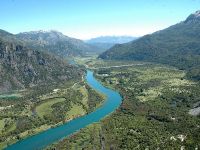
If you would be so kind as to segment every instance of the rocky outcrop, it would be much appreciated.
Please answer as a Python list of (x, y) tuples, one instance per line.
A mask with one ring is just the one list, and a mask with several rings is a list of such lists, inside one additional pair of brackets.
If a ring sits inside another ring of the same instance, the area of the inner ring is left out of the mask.
[[(14, 35), (8, 34), (10, 36), (1, 36), (0, 32), (0, 92), (6, 92), (14, 89), (18, 89), (25, 88), (36, 85), (54, 82), (57, 83), (69, 80), (78, 77), (81, 71), (76, 67), (74, 67), (68, 64), (61, 59), (52, 55), (39, 51), (35, 49), (31, 49), (24, 46), (23, 42), (16, 40), (15, 39)], [(65, 78), (62, 77), (65, 76)]]

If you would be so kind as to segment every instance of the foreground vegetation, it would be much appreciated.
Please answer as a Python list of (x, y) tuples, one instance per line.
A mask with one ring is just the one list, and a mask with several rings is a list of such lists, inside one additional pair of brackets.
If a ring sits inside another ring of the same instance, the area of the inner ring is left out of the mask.
[(97, 107), (103, 102), (103, 96), (92, 89), (84, 82), (83, 73), (80, 77), (72, 80), (68, 80), (68, 81), (61, 84), (49, 84), (48, 86), (34, 87), (21, 91), (17, 91), (5, 94), (0, 95), (0, 149), (5, 148), (6, 146), (26, 137), (40, 132), (64, 123), (75, 118), (86, 114), (92, 111)]
[(123, 97), (123, 102), (119, 109), (116, 112), (102, 120), (100, 123), (92, 125), (69, 137), (49, 147), (48, 149), (126, 149), (130, 150), (135, 149), (196, 149), (200, 148), (200, 115), (189, 114), (189, 111), (194, 108), (199, 108), (200, 98), (200, 91), (199, 93), (200, 86), (199, 82), (192, 81), (185, 78), (185, 72), (171, 67), (161, 65), (135, 62), (123, 62), (123, 66), (120, 67), (121, 62), (112, 62), (110, 61), (104, 62), (100, 60), (94, 61), (94, 59), (89, 61), (84, 60), (82, 62), (86, 63), (86, 66), (94, 69), (96, 77), (100, 81), (106, 86), (113, 88), (119, 91)]

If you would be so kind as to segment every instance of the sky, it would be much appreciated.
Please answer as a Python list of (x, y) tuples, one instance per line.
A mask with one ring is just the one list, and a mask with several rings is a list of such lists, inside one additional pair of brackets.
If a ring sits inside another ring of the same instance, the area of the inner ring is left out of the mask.
[(192, 13), (200, 9), (200, 0), (0, 0), (0, 29), (2, 29), (15, 34), (22, 32), (41, 30), (56, 30), (61, 32), (68, 36), (69, 36), (81, 39), (87, 39), (99, 36), (113, 35), (116, 36), (124, 35), (135, 36), (140, 36), (160, 30), (184, 20)]

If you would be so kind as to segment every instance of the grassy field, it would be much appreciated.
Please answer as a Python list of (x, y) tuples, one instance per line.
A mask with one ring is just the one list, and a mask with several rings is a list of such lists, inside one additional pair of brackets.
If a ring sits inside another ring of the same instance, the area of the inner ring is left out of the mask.
[(72, 119), (83, 115), (86, 114), (86, 109), (85, 111), (81, 105), (73, 104), (72, 102), (71, 107), (72, 108), (68, 111), (66, 115), (67, 119), (67, 120), (71, 120)]
[(44, 115), (46, 115), (51, 114), (53, 110), (52, 110), (51, 106), (55, 104), (61, 102), (63, 102), (67, 99), (63, 98), (52, 98), (54, 99), (50, 99), (45, 102), (42, 103), (36, 107), (36, 113), (37, 113), (39, 117), (44, 117)]
[(0, 132), (3, 130), (5, 123), (6, 118), (2, 119), (0, 121)]
[(82, 103), (87, 110), (88, 108), (88, 90), (84, 87), (86, 86), (82, 86), (81, 88), (80, 86), (80, 92), (81, 92), (83, 97), (82, 98)]

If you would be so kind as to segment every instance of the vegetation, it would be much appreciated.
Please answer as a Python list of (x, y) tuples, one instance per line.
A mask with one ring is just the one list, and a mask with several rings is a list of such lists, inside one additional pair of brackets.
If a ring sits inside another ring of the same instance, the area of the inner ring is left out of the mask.
[(60, 103), (61, 103), (65, 101), (65, 98), (54, 98), (49, 100), (48, 100), (45, 102), (44, 102), (41, 104), (37, 106), (36, 106), (35, 110), (39, 117), (41, 117), (41, 118), (47, 115), (51, 115), (52, 112), (53, 114), (53, 108), (52, 110), (53, 106), (56, 106), (53, 104)]
[[(193, 116), (189, 114), (189, 110), (195, 107), (200, 107), (196, 104), (200, 101), (200, 94), (199, 90), (200, 86), (199, 82), (195, 82), (187, 79), (184, 71), (175, 68), (162, 65), (144, 63), (130, 62), (123, 62), (124, 64), (133, 66), (112, 67), (110, 61), (104, 62), (99, 60), (95, 62), (90, 60), (85, 62), (94, 69), (96, 77), (100, 81), (105, 85), (115, 89), (119, 91), (123, 97), (123, 103), (117, 111), (104, 119), (99, 123), (88, 127), (73, 135), (49, 147), (48, 149), (127, 149), (182, 149), (194, 149), (200, 147), (200, 138), (199, 134), (200, 130), (199, 123), (200, 125), (200, 116)], [(113, 66), (117, 66), (121, 62), (117, 61), (113, 61)], [(98, 66), (102, 66), (99, 69)]]
[(153, 33), (153, 34), (142, 37), (135, 41), (128, 43), (124, 44), (116, 45), (109, 50), (100, 55), (99, 57), (105, 59), (128, 60), (135, 60), (153, 62), (165, 64), (174, 66), (188, 71), (186, 76), (195, 80), (200, 80), (200, 42), (199, 44), (200, 36), (199, 32), (200, 28), (200, 24), (199, 11), (198, 13), (191, 15), (184, 21), (168, 28), (164, 30)]
[(97, 123), (94, 124), (92, 124), (78, 132), (74, 134), (68, 138), (66, 138), (58, 143), (56, 143), (46, 148), (47, 150), (51, 150), (55, 148), (56, 146), (56, 149), (63, 150), (61, 149), (79, 150), (88, 149), (86, 150), (95, 149), (102, 149), (101, 144), (103, 144), (103, 140), (100, 139), (104, 137), (101, 136), (102, 132), (101, 125)]
[[(199, 149), (200, 147), (200, 81), (200, 35), (198, 31), (200, 30), (200, 11), (189, 16), (185, 21), (161, 31), (159, 31), (151, 35), (147, 35), (133, 42), (125, 44), (117, 45), (98, 57), (105, 59), (115, 59), (124, 61), (103, 61), (94, 57), (92, 59), (84, 58), (76, 58), (77, 62), (94, 71), (96, 78), (106, 86), (119, 91), (123, 98), (122, 105), (113, 113), (102, 120), (101, 122), (93, 124), (70, 136), (48, 147), (47, 149), (120, 149), (128, 150), (137, 149)], [(102, 104), (104, 97), (89, 87), (84, 81), (85, 68), (77, 65), (68, 64), (64, 60), (41, 51), (59, 52), (60, 56), (82, 55), (81, 47), (85, 45), (81, 41), (67, 37), (59, 33), (54, 31), (46, 33), (40, 32), (22, 33), (18, 35), (13, 35), (0, 29), (0, 91), (0, 149), (4, 148), (8, 145), (16, 142), (22, 139), (67, 122), (68, 121), (91, 112)], [(71, 51), (73, 49), (78, 51)], [(43, 51), (34, 50), (38, 49)]]
[[(16, 142), (16, 141), (45, 130), (47, 129), (61, 124), (92, 111), (101, 104), (103, 100), (103, 96), (99, 94), (95, 91), (90, 88), (83, 80), (82, 82), (82, 76), (76, 79), (79, 82), (75, 82), (75, 80), (69, 81), (62, 84), (55, 85), (44, 87), (46, 86), (35, 88), (37, 87), (30, 88), (25, 91), (14, 91), (21, 96), (14, 99), (8, 95), (8, 97), (3, 96), (0, 100), (0, 113), (1, 111), (0, 120), (0, 150), (7, 145)], [(41, 88), (45, 90), (41, 92)]]

